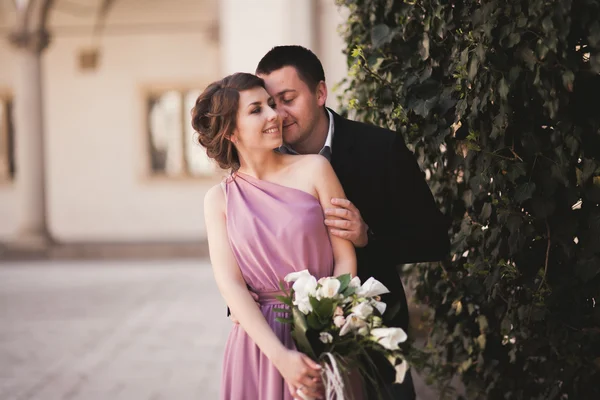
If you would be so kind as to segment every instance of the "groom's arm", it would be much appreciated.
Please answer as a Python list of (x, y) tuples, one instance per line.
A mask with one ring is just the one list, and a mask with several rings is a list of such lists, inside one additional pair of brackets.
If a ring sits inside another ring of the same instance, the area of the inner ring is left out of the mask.
[[(406, 146), (401, 135), (388, 131), (383, 135), (370, 134), (371, 140), (380, 140), (378, 145), (371, 149), (371, 153), (375, 153), (383, 159), (372, 167), (378, 175), (371, 180), (377, 187), (369, 189), (373, 194), (367, 220), (363, 220), (360, 210), (346, 199), (332, 199), (333, 208), (325, 208), (326, 224), (333, 234), (352, 241), (359, 253), (373, 253), (397, 264), (437, 261), (444, 259), (449, 252), (450, 246), (448, 235), (450, 220), (439, 211), (424, 176), (413, 154)], [(385, 176), (383, 180), (374, 179)]]

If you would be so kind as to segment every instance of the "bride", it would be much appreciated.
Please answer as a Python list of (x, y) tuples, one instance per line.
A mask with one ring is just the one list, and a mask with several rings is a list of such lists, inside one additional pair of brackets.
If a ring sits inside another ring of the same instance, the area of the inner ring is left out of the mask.
[(330, 235), (324, 223), (323, 207), (329, 207), (331, 198), (345, 198), (343, 190), (329, 162), (321, 155), (288, 155), (272, 151), (282, 145), (282, 123), (260, 78), (252, 74), (237, 73), (209, 85), (198, 98), (192, 112), (192, 124), (208, 154), (221, 168), (231, 170), (231, 174), (221, 183), (208, 191), (204, 201), (204, 209), (210, 256), (216, 282), (223, 298), (240, 324), (233, 324), (225, 349), (221, 388), (221, 400), (288, 400), (309, 397), (319, 398), (323, 395), (320, 366), (307, 356), (295, 350), (289, 326), (276, 321), (277, 313), (272, 309), (283, 306), (274, 298), (279, 294), (279, 284), (287, 274), (305, 269), (318, 278), (349, 273), (356, 276), (356, 259), (353, 245), (350, 241)]

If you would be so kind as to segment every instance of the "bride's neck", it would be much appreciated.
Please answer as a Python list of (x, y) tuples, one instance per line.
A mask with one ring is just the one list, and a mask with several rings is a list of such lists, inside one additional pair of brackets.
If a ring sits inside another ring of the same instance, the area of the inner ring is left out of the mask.
[(261, 179), (274, 173), (281, 169), (281, 155), (273, 151), (268, 151), (258, 154), (258, 153), (239, 155), (240, 161), (240, 165), (239, 172), (256, 177), (256, 178)]

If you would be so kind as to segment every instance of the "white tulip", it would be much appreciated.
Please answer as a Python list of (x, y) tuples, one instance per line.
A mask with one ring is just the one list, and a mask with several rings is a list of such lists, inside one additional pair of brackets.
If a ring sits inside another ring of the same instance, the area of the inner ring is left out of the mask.
[(332, 343), (333, 341), (333, 336), (329, 333), (325, 332), (321, 332), (320, 335), (320, 341), (324, 343)]
[(386, 303), (374, 300), (372, 300), (371, 303), (379, 312), (382, 316), (383, 315), (387, 307), (387, 305)]
[(316, 278), (308, 274), (300, 275), (294, 283), (292, 287), (294, 291), (294, 297), (293, 304), (297, 306), (302, 313), (307, 314), (313, 310), (310, 304), (309, 296), (315, 296), (317, 284)]
[(406, 333), (400, 328), (376, 328), (371, 330), (371, 334), (374, 339), (385, 348), (391, 350), (395, 350), (399, 349), (398, 344), (406, 341), (407, 337)]
[(366, 322), (357, 316), (353, 314), (350, 314), (346, 319), (345, 325), (341, 328), (340, 332), (340, 336), (343, 336), (352, 331), (357, 330), (365, 326), (366, 326)]
[(301, 278), (302, 277), (307, 277), (311, 276), (311, 275), (307, 269), (304, 270), (290, 273), (285, 276), (284, 280), (289, 283), (290, 282), (294, 282)]
[(396, 383), (403, 383), (404, 380), (408, 369), (408, 365), (405, 359), (401, 363), (395, 366), (396, 374), (395, 384)]
[(292, 289), (294, 290), (296, 299), (302, 299), (309, 296), (309, 295), (314, 297), (316, 295), (317, 283), (316, 278), (313, 276), (307, 275), (309, 276), (303, 276), (294, 282)]
[(329, 277), (321, 280), (321, 287), (317, 291), (316, 295), (317, 299), (326, 298), (332, 298), (338, 294), (339, 289), (341, 285), (340, 281), (335, 278)]
[(368, 303), (364, 302), (363, 302), (352, 308), (351, 312), (355, 315), (364, 320), (368, 318), (373, 312), (373, 307), (371, 307)]
[(313, 310), (308, 297), (304, 297), (303, 299), (297, 300), (297, 299), (293, 301), (293, 304), (298, 307), (299, 310), (305, 315), (313, 311)]
[(372, 297), (387, 293), (389, 293), (389, 291), (383, 284), (372, 277), (370, 277), (361, 287), (356, 290), (356, 294), (360, 297)]
[(345, 325), (346, 320), (344, 316), (335, 316), (333, 320), (334, 324), (336, 327), (340, 328)]
[(360, 277), (356, 276), (352, 278), (348, 285), (348, 287), (351, 287), (356, 289), (360, 287), (361, 283)]

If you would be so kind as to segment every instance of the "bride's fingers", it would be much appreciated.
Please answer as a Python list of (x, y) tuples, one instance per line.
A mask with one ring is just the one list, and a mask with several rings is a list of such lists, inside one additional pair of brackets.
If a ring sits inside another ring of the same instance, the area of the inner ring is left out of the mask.
[(296, 386), (290, 383), (287, 383), (288, 388), (290, 392), (290, 393), (295, 400), (302, 400), (301, 397), (299, 397), (297, 393), (298, 389)]
[(312, 360), (311, 358), (304, 354), (301, 354), (302, 359), (307, 366), (314, 370), (319, 371), (322, 369), (321, 365)]
[(323, 399), (323, 397), (321, 393), (317, 391), (309, 389), (310, 388), (304, 387), (300, 387), (297, 392), (296, 394), (300, 399), (305, 400), (319, 400)]
[(317, 385), (313, 378), (309, 377), (310, 376), (305, 376), (298, 382), (297, 386), (303, 388), (308, 388), (312, 390), (314, 387), (315, 389)]
[(300, 393), (304, 394), (304, 398), (315, 399), (322, 399), (322, 393), (318, 391), (309, 389), (310, 388), (304, 388), (300, 390)]

